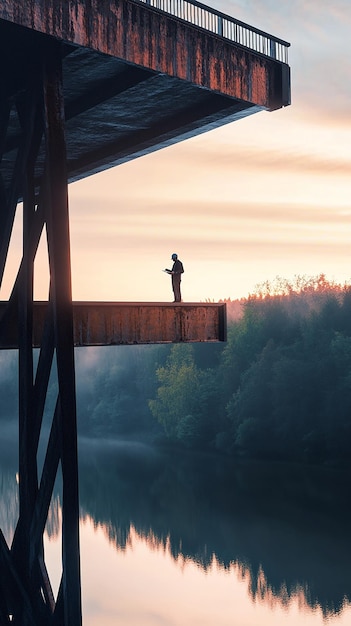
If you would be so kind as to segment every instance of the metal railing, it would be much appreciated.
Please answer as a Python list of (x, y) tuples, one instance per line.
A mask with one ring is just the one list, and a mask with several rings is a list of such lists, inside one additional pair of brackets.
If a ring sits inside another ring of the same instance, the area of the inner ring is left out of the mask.
[(288, 64), (288, 53), (289, 43), (259, 30), (231, 17), (221, 13), (196, 1), (180, 0), (137, 0), (171, 15), (229, 40), (253, 51), (266, 56), (283, 63)]

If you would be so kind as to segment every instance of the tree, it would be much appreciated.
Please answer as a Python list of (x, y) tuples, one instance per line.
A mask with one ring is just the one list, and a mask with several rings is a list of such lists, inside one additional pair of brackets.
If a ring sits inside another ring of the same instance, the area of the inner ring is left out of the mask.
[(156, 376), (160, 385), (157, 390), (157, 398), (149, 401), (149, 406), (152, 413), (163, 427), (166, 435), (171, 441), (187, 441), (192, 444), (198, 436), (199, 424), (199, 406), (198, 402), (199, 382), (199, 372), (194, 362), (192, 346), (174, 345), (165, 366), (157, 369)]

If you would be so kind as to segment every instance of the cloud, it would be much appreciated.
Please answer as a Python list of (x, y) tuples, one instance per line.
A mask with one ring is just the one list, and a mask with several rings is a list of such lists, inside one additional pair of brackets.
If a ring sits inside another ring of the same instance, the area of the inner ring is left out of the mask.
[[(279, 123), (262, 129), (262, 133), (255, 145), (254, 136), (250, 135), (251, 128), (260, 132), (259, 122), (248, 128), (247, 145), (245, 145), (245, 129), (241, 129), (237, 143), (233, 127), (233, 141), (224, 143), (220, 134), (210, 136), (181, 144), (163, 155), (155, 153), (142, 161), (138, 160), (82, 182), (70, 194), (71, 218), (77, 220), (77, 213), (83, 213), (85, 218), (103, 222), (110, 219), (113, 212), (115, 221), (126, 213), (138, 214), (145, 210), (159, 214), (163, 204), (165, 213), (172, 197), (181, 202), (196, 196), (202, 200), (210, 191), (212, 196), (223, 195), (223, 191), (235, 198), (239, 191), (243, 197), (247, 192), (252, 195), (259, 179), (267, 188), (269, 177), (274, 177), (276, 190), (281, 187), (280, 195), (284, 194), (283, 176), (292, 178), (294, 182), (285, 182), (285, 193), (294, 195), (297, 190), (296, 181), (308, 180), (307, 190), (313, 183), (323, 189), (330, 183), (335, 189), (331, 198), (337, 196), (342, 184), (350, 188), (351, 156), (348, 143), (351, 139), (351, 133), (344, 132), (339, 135), (327, 127), (315, 135), (309, 128), (300, 130), (301, 140), (292, 134), (284, 146), (284, 130)], [(269, 140), (269, 136), (275, 129), (278, 139)]]
[[(222, 219), (254, 219), (258, 217), (273, 220), (284, 219), (298, 223), (303, 222), (328, 222), (349, 223), (351, 218), (351, 198), (349, 207), (342, 207), (332, 204), (320, 206), (318, 202), (304, 205), (292, 203), (287, 200), (283, 202), (277, 202), (273, 199), (269, 202), (263, 202), (258, 199), (256, 202), (248, 202), (232, 200), (197, 201), (196, 199), (174, 200), (170, 198), (157, 204), (148, 201), (141, 207), (133, 203), (133, 199), (124, 204), (124, 210), (123, 214), (116, 211), (114, 199), (105, 203), (105, 212), (106, 222), (99, 215), (88, 210), (73, 216), (71, 222), (78, 233), (91, 230), (93, 236), (97, 234), (97, 229), (101, 228), (105, 232), (111, 231), (111, 226), (117, 229), (124, 226), (129, 225), (135, 230), (139, 226), (142, 231), (149, 223), (154, 230), (158, 224), (165, 223), (171, 225), (175, 222), (174, 218), (176, 214), (177, 221), (194, 219), (199, 229), (204, 225), (197, 221), (201, 215), (210, 220), (218, 221)], [(85, 208), (89, 207), (86, 201)]]
[[(269, 247), (279, 241), (286, 249), (290, 246), (303, 245), (317, 245), (319, 250), (327, 244), (342, 246), (346, 240), (348, 247), (351, 225), (351, 205), (349, 211), (334, 206), (320, 207), (316, 205), (303, 206), (286, 203), (268, 203), (206, 202), (192, 202), (176, 203), (169, 200), (165, 205), (146, 207), (139, 213), (134, 210), (126, 211), (123, 217), (116, 216), (102, 223), (98, 215), (89, 220), (82, 218), (71, 221), (72, 248), (75, 255), (85, 252), (97, 257), (113, 255), (117, 258), (122, 254), (129, 254), (136, 249), (142, 255), (165, 248), (165, 243), (172, 247), (172, 241), (178, 246), (192, 248), (196, 245), (216, 249), (221, 256), (231, 253), (232, 246), (243, 248), (250, 246), (260, 247), (264, 245)], [(174, 215), (178, 216), (174, 222)]]
[(304, 107), (311, 122), (316, 117), (328, 118), (332, 123), (343, 124), (349, 120), (349, 104), (351, 97), (351, 64), (349, 52), (349, 34), (351, 30), (351, 12), (348, 0), (335, 0), (331, 2), (324, 0), (296, 0), (292, 2), (288, 0), (277, 2), (273, 0), (244, 0), (238, 1), (222, 0), (211, 0), (207, 4), (237, 19), (291, 43), (289, 57), (292, 73), (292, 104)]
[(344, 176), (351, 176), (351, 160), (316, 155), (306, 152), (293, 152), (287, 149), (282, 156), (282, 150), (272, 148), (268, 145), (264, 148), (260, 146), (250, 147), (224, 146), (218, 143), (204, 143), (200, 152), (196, 146), (189, 146), (184, 153), (183, 158), (194, 164), (194, 168), (198, 169), (205, 166), (220, 169), (226, 168), (248, 170), (273, 170), (278, 173), (282, 171), (307, 175), (313, 174), (318, 175), (330, 174)]

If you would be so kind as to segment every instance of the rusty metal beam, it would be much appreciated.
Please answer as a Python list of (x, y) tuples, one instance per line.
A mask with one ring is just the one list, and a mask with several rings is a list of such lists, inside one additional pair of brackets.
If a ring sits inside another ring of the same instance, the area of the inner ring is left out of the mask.
[[(213, 342), (226, 341), (226, 303), (158, 303), (74, 302), (73, 307), (74, 346), (123, 345), (187, 342)], [(0, 349), (18, 348), (18, 325), (15, 313), (0, 325)], [(42, 345), (48, 302), (35, 302), (33, 310), (33, 348)], [(7, 302), (0, 302), (0, 322), (6, 310)]]

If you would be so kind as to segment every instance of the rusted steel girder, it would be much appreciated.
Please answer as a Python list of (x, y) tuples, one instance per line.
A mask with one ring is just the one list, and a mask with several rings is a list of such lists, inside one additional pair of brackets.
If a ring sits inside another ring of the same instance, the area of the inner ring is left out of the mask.
[[(154, 303), (129, 303), (75, 302), (73, 306), (73, 340), (75, 346), (124, 345), (185, 342), (215, 342), (226, 341), (226, 305), (211, 303), (184, 303), (176, 304)], [(18, 348), (18, 320), (15, 312), (0, 325), (0, 349)], [(33, 322), (32, 343), (33, 347), (38, 347), (42, 344), (47, 314), (48, 302), (35, 302), (33, 308)], [(0, 320), (6, 309), (8, 303), (0, 302)]]

